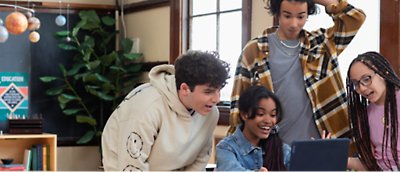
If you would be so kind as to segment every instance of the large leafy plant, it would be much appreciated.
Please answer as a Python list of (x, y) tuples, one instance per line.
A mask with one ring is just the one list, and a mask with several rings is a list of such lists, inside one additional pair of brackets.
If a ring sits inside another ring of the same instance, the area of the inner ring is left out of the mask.
[(67, 51), (72, 51), (76, 53), (71, 59), (72, 63), (68, 66), (59, 63), (59, 66), (62, 76), (44, 76), (40, 78), (42, 82), (51, 83), (53, 82), (58, 83), (56, 87), (51, 88), (46, 91), (46, 95), (56, 96), (60, 107), (62, 111), (65, 115), (76, 117), (76, 122), (89, 125), (89, 129), (76, 143), (81, 144), (86, 143), (101, 135), (103, 124), (99, 124), (98, 120), (110, 114), (122, 99), (136, 84), (137, 79), (140, 73), (140, 65), (133, 62), (143, 55), (139, 53), (130, 53), (133, 42), (128, 39), (122, 39), (121, 43), (122, 50), (115, 50), (116, 33), (114, 27), (115, 23), (115, 19), (110, 16), (104, 16), (100, 17), (94, 10), (82, 11), (79, 14), (80, 20), (71, 31), (60, 31), (55, 34), (59, 41), (58, 47)]

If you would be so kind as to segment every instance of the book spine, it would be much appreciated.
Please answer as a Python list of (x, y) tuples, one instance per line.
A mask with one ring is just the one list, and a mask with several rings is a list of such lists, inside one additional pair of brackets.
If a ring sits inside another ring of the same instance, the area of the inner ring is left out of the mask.
[(25, 171), (29, 171), (30, 169), (32, 158), (31, 159), (32, 155), (30, 154), (32, 154), (30, 149), (25, 149), (24, 154), (24, 163)]
[(32, 171), (36, 171), (38, 170), (37, 167), (37, 149), (36, 145), (34, 145), (31, 147), (32, 157), (32, 168), (31, 166)]
[(38, 152), (37, 157), (38, 162), (37, 160), (37, 166), (38, 170), (43, 170), (43, 146), (44, 145), (40, 144), (35, 145), (37, 146), (37, 147)]
[(42, 154), (43, 155), (42, 158), (42, 168), (43, 166), (42, 170), (44, 171), (47, 171), (47, 160), (48, 162), (47, 157), (47, 146), (45, 145), (43, 145)]

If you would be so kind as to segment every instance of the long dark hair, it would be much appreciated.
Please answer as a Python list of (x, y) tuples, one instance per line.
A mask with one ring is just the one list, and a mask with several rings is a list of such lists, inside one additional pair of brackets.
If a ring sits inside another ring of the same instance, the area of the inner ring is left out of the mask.
[[(357, 146), (360, 158), (364, 165), (370, 170), (382, 170), (377, 163), (372, 152), (371, 146), (369, 125), (367, 111), (367, 107), (368, 103), (367, 99), (358, 94), (354, 88), (353, 84), (350, 80), (350, 70), (353, 64), (357, 62), (360, 62), (364, 64), (384, 79), (386, 84), (386, 94), (384, 106), (384, 129), (384, 134), (382, 140), (383, 144), (381, 149), (383, 154), (385, 154), (389, 151), (391, 151), (396, 164), (392, 164), (383, 157), (384, 162), (390, 167), (396, 165), (398, 170), (400, 167), (397, 151), (398, 129), (398, 115), (397, 108), (396, 91), (400, 86), (400, 80), (387, 60), (380, 54), (376, 52), (368, 52), (361, 54), (351, 62), (347, 76), (347, 89), (349, 105), (348, 108), (350, 116), (350, 127), (353, 133), (353, 138)], [(387, 150), (390, 143), (391, 150)], [(389, 138), (391, 142), (388, 144)]]
[[(273, 93), (262, 86), (251, 86), (243, 92), (239, 99), (239, 109), (240, 113), (244, 113), (248, 114), (248, 119), (255, 119), (257, 111), (259, 107), (259, 100), (266, 98), (271, 98), (275, 102), (276, 106), (277, 122), (279, 122), (282, 118), (282, 112), (281, 105), (279, 100)], [(281, 171), (285, 170), (283, 159), (282, 141), (281, 140), (278, 133), (275, 129), (273, 133), (272, 131), (267, 139), (260, 139), (260, 146), (265, 152), (263, 159), (264, 159), (263, 166), (272, 171)], [(244, 123), (243, 119), (240, 118), (241, 122)]]

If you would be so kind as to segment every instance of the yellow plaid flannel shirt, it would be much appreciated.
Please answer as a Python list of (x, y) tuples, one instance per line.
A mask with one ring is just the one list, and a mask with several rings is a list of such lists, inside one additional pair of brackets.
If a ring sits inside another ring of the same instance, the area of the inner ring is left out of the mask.
[[(366, 17), (363, 11), (352, 6), (345, 1), (341, 1), (338, 5), (327, 6), (326, 11), (333, 19), (335, 25), (327, 29), (321, 28), (312, 32), (308, 32), (304, 30), (300, 33), (301, 49), (299, 59), (301, 63), (304, 74), (304, 82), (311, 104), (316, 125), (320, 133), (325, 130), (331, 133), (333, 138), (344, 136), (349, 136), (349, 127), (346, 96), (345, 88), (343, 84), (338, 66), (338, 55), (347, 47), (362, 25)], [(248, 42), (243, 51), (238, 61), (235, 74), (231, 102), (230, 128), (228, 133), (233, 133), (235, 128), (239, 122), (239, 118), (238, 101), (241, 93), (247, 88), (252, 85), (261, 85), (272, 91), (273, 89), (269, 63), (268, 38), (267, 34), (272, 30), (268, 29), (262, 35)]]

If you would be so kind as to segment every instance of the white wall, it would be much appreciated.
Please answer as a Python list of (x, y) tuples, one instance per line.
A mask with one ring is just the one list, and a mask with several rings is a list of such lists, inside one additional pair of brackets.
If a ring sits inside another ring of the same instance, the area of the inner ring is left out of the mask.
[(257, 36), (262, 34), (263, 31), (267, 28), (271, 27), (273, 24), (273, 17), (270, 16), (267, 9), (263, 8), (265, 7), (265, 3), (261, 0), (253, 0), (252, 3), (252, 12), (251, 31), (251, 38), (253, 38)]
[(139, 38), (140, 50), (144, 55), (144, 61), (169, 61), (170, 35), (170, 7), (161, 7), (158, 8), (132, 13), (125, 15), (126, 33), (127, 38)]

